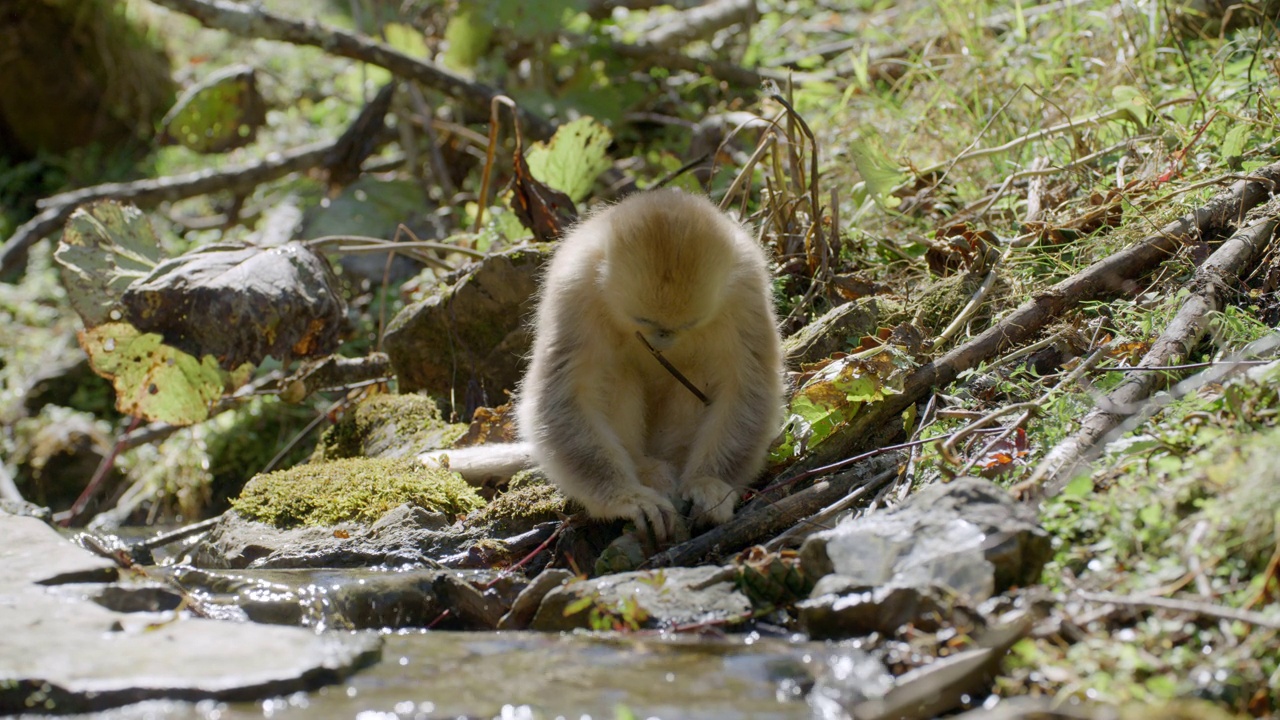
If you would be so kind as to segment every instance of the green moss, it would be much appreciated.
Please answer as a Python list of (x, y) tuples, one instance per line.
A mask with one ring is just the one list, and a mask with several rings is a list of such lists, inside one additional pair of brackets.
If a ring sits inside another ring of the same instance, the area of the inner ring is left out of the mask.
[(498, 496), (474, 518), (474, 523), (508, 525), (514, 523), (533, 524), (555, 520), (569, 512), (566, 498), (540, 474), (532, 472), (522, 472), (513, 477), (506, 492)]
[(232, 503), (235, 510), (245, 517), (279, 527), (294, 527), (302, 525), (330, 525), (346, 521), (373, 522), (390, 510), (404, 503), (411, 503), (427, 509), (455, 515), (464, 514), (482, 507), (484, 503), (471, 486), (454, 474), (423, 466), (414, 459), (346, 459), (299, 466), (291, 469), (256, 476), (246, 485), (241, 496)]
[(323, 434), (312, 460), (317, 461), (359, 457), (405, 455), (439, 447), (447, 447), (465, 432), (466, 426), (445, 423), (433, 398), (419, 394), (387, 395), (381, 394), (368, 397), (346, 413), (339, 422)]
[[(947, 326), (968, 303), (983, 281), (985, 275), (977, 273), (964, 273), (941, 278), (925, 287), (920, 295), (910, 304), (919, 324), (935, 333), (939, 332)], [(985, 327), (986, 321), (990, 316), (989, 301), (975, 315), (975, 326)]]

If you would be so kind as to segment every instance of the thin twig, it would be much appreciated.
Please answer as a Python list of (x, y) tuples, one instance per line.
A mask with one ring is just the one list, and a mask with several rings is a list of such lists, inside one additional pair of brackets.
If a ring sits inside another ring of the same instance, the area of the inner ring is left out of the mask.
[(500, 107), (504, 105), (508, 107), (513, 114), (513, 123), (516, 142), (516, 151), (521, 152), (520, 128), (516, 103), (510, 98), (504, 95), (496, 95), (490, 102), (490, 124), (486, 150), (485, 163), (483, 167), (480, 189), (477, 201), (478, 206), (475, 220), (472, 231), (478, 233), (482, 227), (485, 213), (487, 208), (492, 171), (496, 153), (497, 143), (500, 126)]
[(656, 349), (651, 345), (640, 331), (636, 331), (635, 335), (666, 370), (671, 374), (706, 406), (711, 405), (711, 400), (698, 388), (689, 380)]
[(1085, 601), (1143, 608), (1156, 608), (1245, 623), (1251, 625), (1280, 631), (1280, 618), (1272, 618), (1257, 612), (1180, 599), (1148, 596), (1126, 596), (1107, 593), (1097, 593), (1077, 590), (1076, 595)]

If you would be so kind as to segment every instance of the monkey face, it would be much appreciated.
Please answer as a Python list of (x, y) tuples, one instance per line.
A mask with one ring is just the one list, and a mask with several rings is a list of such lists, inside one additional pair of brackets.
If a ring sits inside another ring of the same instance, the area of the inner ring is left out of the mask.
[[(650, 238), (617, 246), (607, 259), (601, 289), (612, 314), (621, 327), (630, 334), (639, 331), (658, 351), (673, 348), (692, 332), (715, 318), (723, 303), (730, 263), (717, 261), (715, 243), (706, 244), (687, 238), (672, 243), (670, 238)], [(711, 253), (691, 251), (698, 246)], [(673, 249), (679, 241), (686, 243), (678, 250)]]

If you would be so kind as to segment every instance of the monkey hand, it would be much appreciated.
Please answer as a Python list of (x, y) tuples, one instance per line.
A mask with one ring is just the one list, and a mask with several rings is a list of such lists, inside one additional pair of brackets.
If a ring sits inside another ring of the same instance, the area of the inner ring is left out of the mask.
[(740, 492), (721, 479), (706, 474), (687, 480), (682, 487), (681, 496), (692, 503), (692, 525), (719, 525), (729, 520), (733, 516), (734, 508)]
[(633, 488), (617, 493), (610, 501), (613, 516), (624, 517), (633, 521), (641, 532), (647, 534), (659, 545), (664, 544), (677, 533), (677, 516), (674, 506), (668, 497), (651, 488), (638, 485)]

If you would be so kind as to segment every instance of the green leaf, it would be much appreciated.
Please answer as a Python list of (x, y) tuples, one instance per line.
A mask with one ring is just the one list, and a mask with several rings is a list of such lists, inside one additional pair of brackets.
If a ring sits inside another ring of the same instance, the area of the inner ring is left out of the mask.
[(531, 173), (537, 180), (567, 195), (575, 202), (582, 200), (589, 192), (597, 177), (612, 165), (606, 151), (612, 140), (609, 130), (590, 117), (582, 117), (560, 127), (548, 143), (536, 143), (524, 155)]
[(1112, 88), (1112, 95), (1118, 108), (1128, 112), (1139, 125), (1144, 127), (1148, 125), (1151, 115), (1150, 103), (1144, 94), (1139, 90), (1131, 86), (1120, 85)]
[(477, 4), (483, 12), (482, 17), (490, 18), (493, 24), (509, 29), (516, 39), (533, 39), (553, 35), (562, 28), (569, 18), (587, 5), (585, 0), (483, 0)]
[(154, 333), (143, 334), (127, 323), (111, 322), (85, 330), (79, 336), (80, 344), (88, 355), (93, 371), (113, 382), (116, 393), (116, 406), (121, 413), (151, 421), (160, 421), (175, 425), (188, 425), (208, 419), (210, 406), (221, 397), (226, 387), (225, 376), (212, 356), (207, 355), (201, 360), (164, 344), (161, 335)]
[(574, 600), (565, 607), (562, 613), (563, 617), (569, 617), (585, 610), (593, 604), (594, 600), (594, 596), (590, 595), (584, 595)]
[(893, 189), (906, 181), (907, 177), (879, 146), (869, 138), (857, 138), (850, 142), (848, 149), (869, 194), (880, 207), (894, 207), (899, 203), (898, 199), (890, 195)]
[(491, 22), (486, 22), (483, 16), (464, 3), (458, 12), (449, 21), (445, 30), (445, 39), (447, 43), (447, 49), (444, 55), (444, 62), (446, 66), (457, 69), (472, 69), (484, 55), (489, 46), (494, 27)]
[(1250, 135), (1250, 126), (1242, 123), (1234, 126), (1227, 133), (1221, 145), (1221, 155), (1225, 158), (1233, 158), (1242, 156), (1246, 142)]
[(245, 146), (254, 140), (257, 129), (265, 123), (265, 102), (257, 87), (255, 69), (239, 64), (220, 71), (184, 92), (162, 121), (164, 141), (178, 143), (198, 153), (217, 153)]
[(430, 56), (422, 31), (402, 23), (389, 23), (383, 27), (383, 34), (388, 45), (404, 54), (417, 58), (426, 58)]
[(1158, 504), (1152, 504), (1142, 508), (1138, 514), (1139, 518), (1146, 527), (1153, 527), (1159, 525), (1163, 514), (1163, 508)]
[(1065, 498), (1082, 499), (1093, 493), (1094, 487), (1092, 479), (1088, 474), (1084, 474), (1072, 479), (1065, 487), (1062, 494)]
[(792, 461), (828, 438), (859, 411), (865, 403), (878, 402), (888, 395), (901, 393), (902, 379), (912, 366), (908, 357), (893, 346), (886, 346), (876, 350), (842, 358), (831, 362), (814, 375), (793, 397), (790, 407), (790, 420), (781, 440), (771, 451), (770, 460), (775, 463)]
[(121, 299), (125, 289), (133, 282), (150, 274), (164, 257), (147, 217), (135, 207), (121, 205), (112, 201), (103, 201), (76, 210), (70, 218), (54, 257), (61, 267), (61, 280), (72, 306), (88, 328), (110, 321), (122, 319)]

